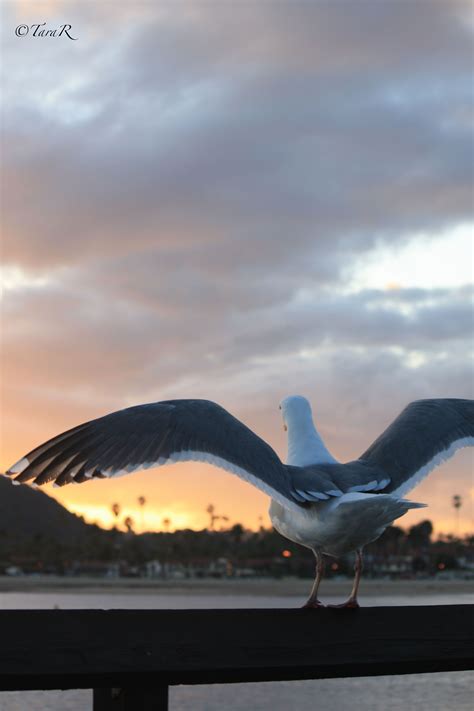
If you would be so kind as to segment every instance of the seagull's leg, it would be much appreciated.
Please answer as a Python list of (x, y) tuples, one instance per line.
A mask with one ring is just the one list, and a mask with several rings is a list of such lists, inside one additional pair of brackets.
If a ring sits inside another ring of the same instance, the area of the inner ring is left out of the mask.
[(323, 576), (324, 570), (324, 563), (323, 556), (315, 550), (312, 550), (316, 558), (316, 573), (310, 595), (303, 608), (319, 608), (325, 606), (318, 600), (318, 591), (321, 580)]
[(353, 583), (353, 587), (349, 598), (347, 602), (352, 607), (360, 607), (357, 600), (358, 590), (363, 569), (363, 563), (362, 550), (358, 549), (356, 552), (355, 570), (355, 574)]
[(335, 608), (359, 608), (359, 604), (357, 598), (358, 590), (360, 582), (363, 566), (362, 550), (358, 549), (356, 552), (356, 556), (355, 567), (354, 566), (355, 573), (352, 590), (348, 599), (345, 603), (340, 604), (336, 605), (328, 605), (328, 607)]

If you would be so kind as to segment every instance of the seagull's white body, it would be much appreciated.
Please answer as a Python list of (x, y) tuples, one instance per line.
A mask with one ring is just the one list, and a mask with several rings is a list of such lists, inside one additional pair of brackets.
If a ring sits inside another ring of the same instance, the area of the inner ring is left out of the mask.
[(407, 511), (406, 505), (397, 498), (387, 495), (354, 492), (342, 495), (338, 500), (310, 504), (307, 509), (296, 511), (284, 507), (274, 500), (271, 501), (269, 512), (273, 526), (281, 535), (294, 542), (312, 549), (315, 553), (339, 556), (361, 549), (369, 543), (377, 539), (392, 522)]
[[(294, 542), (312, 549), (315, 553), (338, 556), (360, 549), (369, 543), (377, 539), (392, 522), (407, 511), (408, 503), (396, 496), (356, 492), (349, 492), (332, 499), (309, 504), (307, 508), (289, 509), (272, 498), (269, 513), (273, 526), (281, 535)], [(287, 465), (301, 467), (322, 464), (338, 463), (326, 447), (314, 424), (310, 405), (306, 399), (298, 396), (288, 398), (281, 403), (282, 413), (288, 435), (288, 448)]]

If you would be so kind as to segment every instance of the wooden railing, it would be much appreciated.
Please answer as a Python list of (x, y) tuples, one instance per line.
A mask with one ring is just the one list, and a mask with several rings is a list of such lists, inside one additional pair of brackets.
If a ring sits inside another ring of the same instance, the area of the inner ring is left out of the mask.
[(446, 606), (375, 607), (356, 610), (280, 610), (145, 610), (80, 610), (0, 611), (0, 690), (65, 689), (94, 688), (93, 711), (162, 711), (168, 708), (168, 685), (267, 681), (403, 674), (473, 669), (474, 605), (450, 605)]

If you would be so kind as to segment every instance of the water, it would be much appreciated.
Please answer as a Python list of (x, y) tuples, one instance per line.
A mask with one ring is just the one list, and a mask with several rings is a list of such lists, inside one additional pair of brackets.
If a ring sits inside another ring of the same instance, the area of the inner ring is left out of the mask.
[[(289, 711), (383, 711), (405, 711), (408, 707), (421, 711), (472, 711), (472, 699), (474, 691), (474, 672), (452, 672), (447, 673), (326, 680), (171, 687), (170, 692), (170, 711)], [(14, 592), (0, 593), (0, 609), (51, 609), (56, 607), (71, 609), (115, 608), (119, 609), (252, 608), (288, 608), (301, 606), (301, 596), (267, 596), (252, 594), (235, 595), (209, 592), (197, 594), (191, 591), (174, 591), (152, 592), (103, 590), (91, 592), (82, 591)], [(0, 692), (0, 711), (90, 711), (92, 707), (92, 693), (88, 690), (63, 691)], [(364, 605), (460, 604), (472, 602), (472, 595), (460, 593), (455, 595), (444, 592), (421, 596), (399, 594), (379, 597), (363, 596)], [(328, 603), (341, 600), (328, 597)]]

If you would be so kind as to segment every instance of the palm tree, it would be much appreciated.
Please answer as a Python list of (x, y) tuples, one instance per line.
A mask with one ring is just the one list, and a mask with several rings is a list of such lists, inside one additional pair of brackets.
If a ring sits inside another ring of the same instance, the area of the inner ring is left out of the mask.
[(111, 510), (115, 518), (116, 522), (114, 527), (115, 531), (114, 536), (114, 546), (117, 552), (117, 563), (116, 561), (117, 569), (117, 573), (120, 578), (120, 559), (121, 545), (119, 535), (117, 528), (117, 522), (121, 509), (120, 505), (117, 503), (112, 503)]
[(213, 504), (209, 504), (206, 510), (210, 517), (209, 528), (211, 530), (215, 529), (214, 528), (214, 524), (217, 518), (215, 514), (215, 507)]
[(121, 509), (120, 505), (117, 503), (113, 503), (111, 507), (111, 510), (116, 520), (117, 520), (120, 513)]
[(127, 530), (128, 535), (129, 534), (133, 533), (133, 527), (134, 523), (133, 519), (129, 516), (127, 516), (124, 520), (124, 524)]
[(143, 533), (145, 527), (144, 512), (144, 507), (146, 503), (146, 499), (143, 495), (138, 497), (138, 503), (141, 509), (141, 525), (142, 531)]
[(459, 538), (459, 511), (462, 505), (462, 497), (459, 495), (454, 495), (452, 498), (452, 504), (455, 510), (456, 530), (456, 537)]

